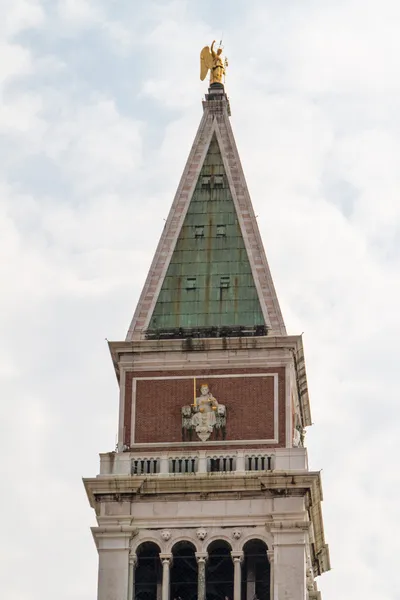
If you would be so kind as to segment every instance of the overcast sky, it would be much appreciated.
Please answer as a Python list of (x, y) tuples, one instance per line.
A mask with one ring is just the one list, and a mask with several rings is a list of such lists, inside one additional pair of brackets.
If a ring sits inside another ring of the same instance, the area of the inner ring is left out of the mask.
[(324, 600), (400, 600), (399, 441), (400, 229), (400, 2), (393, 0), (0, 0), (0, 280), (0, 370), (1, 382), (0, 444), (2, 460), (0, 563), (1, 597), (7, 600), (94, 600), (97, 587), (97, 554), (89, 529), (95, 522), (80, 479), (98, 473), (98, 452), (115, 449), (118, 390), (105, 339), (124, 339), (202, 113), (201, 99), (208, 85), (199, 81), (199, 49), (222, 36), (230, 64), (227, 85), (232, 111), (231, 120), (288, 331), (304, 335), (313, 422), (307, 436), (311, 469), (323, 469), (325, 531), (333, 569), (318, 581)]

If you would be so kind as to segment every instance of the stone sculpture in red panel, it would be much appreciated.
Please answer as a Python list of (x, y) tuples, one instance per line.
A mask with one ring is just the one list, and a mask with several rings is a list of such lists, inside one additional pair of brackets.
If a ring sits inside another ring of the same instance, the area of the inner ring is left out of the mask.
[(202, 441), (207, 441), (215, 430), (216, 440), (221, 433), (221, 439), (225, 439), (226, 429), (226, 406), (218, 401), (212, 394), (207, 383), (203, 382), (200, 386), (200, 396), (196, 397), (196, 379), (194, 379), (194, 395), (193, 404), (182, 406), (182, 424), (183, 440), (187, 437), (192, 441), (193, 430)]

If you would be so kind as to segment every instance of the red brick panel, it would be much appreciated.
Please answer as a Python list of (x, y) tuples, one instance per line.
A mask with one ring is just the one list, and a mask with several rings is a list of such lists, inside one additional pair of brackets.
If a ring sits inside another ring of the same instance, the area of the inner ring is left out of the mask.
[(135, 443), (160, 442), (181, 442), (181, 407), (185, 404), (193, 403), (193, 380), (165, 379), (167, 380), (137, 381), (136, 395)]
[[(197, 395), (200, 395), (200, 383), (206, 380), (212, 393), (219, 401), (227, 406), (227, 440), (244, 440), (269, 439), (274, 437), (274, 378), (270, 376), (244, 377), (214, 377), (207, 379), (207, 375), (233, 374), (232, 370), (220, 370), (212, 372), (196, 372), (197, 384)], [(135, 443), (170, 443), (182, 441), (181, 428), (181, 406), (193, 403), (193, 379), (138, 379), (136, 383), (136, 408)], [(235, 369), (234, 374), (263, 373), (278, 373), (279, 421), (279, 446), (284, 445), (285, 423), (285, 388), (284, 367), (275, 369)], [(125, 423), (125, 444), (130, 445), (130, 436), (132, 379), (138, 377), (158, 377), (179, 376), (183, 372), (159, 372), (155, 373), (144, 372), (140, 373), (128, 373), (126, 379)], [(211, 446), (214, 435), (204, 445)], [(200, 441), (194, 432), (192, 441)]]

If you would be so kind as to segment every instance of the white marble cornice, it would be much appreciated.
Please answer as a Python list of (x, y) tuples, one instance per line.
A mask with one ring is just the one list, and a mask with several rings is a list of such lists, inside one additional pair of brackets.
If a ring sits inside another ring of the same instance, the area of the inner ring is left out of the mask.
[(241, 475), (236, 473), (217, 477), (211, 477), (207, 474), (203, 475), (196, 474), (192, 475), (188, 474), (183, 477), (171, 477), (147, 476), (143, 477), (121, 476), (105, 476), (84, 479), (85, 488), (93, 509), (96, 503), (96, 496), (112, 495), (119, 499), (124, 495), (139, 494), (139, 490), (142, 496), (157, 494), (208, 493), (217, 492), (222, 493), (226, 492), (257, 491), (264, 491), (269, 490), (276, 491), (278, 495), (283, 493), (287, 496), (300, 491), (304, 492), (313, 491), (312, 496), (314, 500), (318, 501), (322, 498), (319, 493), (321, 486), (316, 484), (320, 478), (320, 472), (288, 473), (271, 472), (262, 475), (255, 473)]

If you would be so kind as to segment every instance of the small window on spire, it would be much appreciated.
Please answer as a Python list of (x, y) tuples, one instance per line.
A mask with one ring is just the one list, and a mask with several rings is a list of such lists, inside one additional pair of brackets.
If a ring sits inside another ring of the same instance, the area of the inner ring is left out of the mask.
[(230, 287), (230, 277), (228, 276), (222, 276), (220, 279), (220, 288), (224, 288), (225, 289)]
[(218, 189), (222, 189), (223, 187), (224, 180), (223, 175), (215, 175), (214, 178), (214, 188)]
[(203, 238), (204, 236), (204, 226), (202, 225), (200, 226), (195, 226), (195, 238)]
[(186, 281), (186, 289), (188, 290), (192, 290), (196, 289), (196, 278), (194, 277), (195, 278), (191, 277), (193, 278), (187, 278)]
[(216, 233), (217, 237), (226, 237), (226, 226), (223, 224), (219, 224), (218, 226), (217, 224), (217, 229)]
[(210, 186), (210, 176), (203, 176), (202, 179), (202, 188), (209, 188)]

